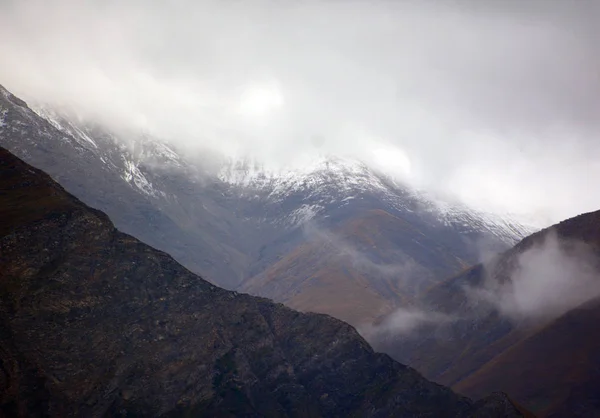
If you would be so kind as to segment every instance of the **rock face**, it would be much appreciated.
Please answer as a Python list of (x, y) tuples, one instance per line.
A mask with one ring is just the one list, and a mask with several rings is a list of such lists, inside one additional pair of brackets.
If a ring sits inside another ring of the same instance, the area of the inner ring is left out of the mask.
[(263, 299), (220, 289), (186, 270), (166, 254), (116, 230), (106, 215), (88, 207), (66, 192), (48, 176), (0, 148), (0, 353), (0, 414), (4, 416), (245, 416), (304, 416), (451, 417), (470, 416), (501, 417), (522, 416), (503, 394), (475, 404), (442, 386), (427, 381), (415, 371), (373, 351), (351, 326), (325, 315), (300, 313)]

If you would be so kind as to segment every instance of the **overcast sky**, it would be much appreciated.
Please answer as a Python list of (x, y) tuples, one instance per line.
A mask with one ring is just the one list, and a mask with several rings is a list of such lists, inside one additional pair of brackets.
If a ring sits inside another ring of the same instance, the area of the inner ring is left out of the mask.
[(0, 83), (25, 99), (75, 106), (83, 115), (107, 121), (116, 127), (148, 130), (185, 146), (207, 147), (228, 153), (252, 151), (271, 163), (287, 164), (301, 154), (324, 153), (369, 156), (420, 187), (450, 193), (480, 208), (536, 216), (543, 224), (600, 208), (600, 100), (600, 0), (550, 0), (294, 1), (172, 1), (0, 0)]

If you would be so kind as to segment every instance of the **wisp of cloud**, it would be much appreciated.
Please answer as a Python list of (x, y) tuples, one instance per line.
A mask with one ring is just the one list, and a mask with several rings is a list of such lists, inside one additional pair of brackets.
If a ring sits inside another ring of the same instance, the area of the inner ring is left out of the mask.
[(518, 321), (550, 320), (600, 295), (599, 264), (598, 257), (588, 245), (581, 242), (560, 240), (555, 233), (551, 232), (544, 237), (543, 241), (519, 254), (513, 268), (509, 273), (509, 280), (499, 280), (497, 276), (490, 275), (482, 287), (464, 289), (472, 300), (486, 302), (494, 306), (504, 315)]

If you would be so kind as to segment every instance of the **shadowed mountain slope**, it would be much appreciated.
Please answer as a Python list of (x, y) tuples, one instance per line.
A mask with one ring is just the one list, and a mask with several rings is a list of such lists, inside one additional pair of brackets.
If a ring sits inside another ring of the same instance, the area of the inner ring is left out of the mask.
[[(244, 232), (243, 226), (235, 222), (234, 216), (209, 199), (199, 202), (197, 198), (200, 187), (196, 173), (185, 171), (190, 167), (183, 167), (172, 150), (165, 146), (135, 135), (120, 142), (96, 125), (85, 130), (66, 120), (47, 120), (37, 114), (25, 103), (0, 85), (0, 145), (30, 164), (42, 169), (69, 191), (87, 204), (108, 214), (120, 230), (133, 235), (155, 247), (167, 252), (192, 271), (204, 273), (210, 279), (222, 275), (231, 282), (220, 284), (231, 287), (239, 280), (250, 261), (240, 248), (234, 246), (238, 242), (229, 236), (232, 223), (238, 232)], [(212, 213), (220, 213), (217, 218)]]
[[(597, 326), (600, 313), (600, 211), (577, 216), (527, 237), (514, 247), (485, 265), (478, 265), (430, 289), (421, 301), (426, 310), (447, 315), (451, 320), (444, 323), (426, 325), (409, 336), (380, 336), (374, 347), (392, 354), (398, 360), (412, 365), (429, 378), (452, 387), (465, 394), (476, 398), (490, 390), (506, 390), (517, 401), (541, 416), (566, 417), (600, 416), (600, 397), (597, 390), (600, 384), (600, 364)], [(526, 283), (535, 283), (534, 292)]]
[(494, 358), (474, 373), (454, 386), (457, 391), (475, 396), (483, 396), (488, 390), (510, 390), (511, 395), (533, 410), (539, 411), (539, 416), (558, 417), (577, 417), (598, 416), (600, 412), (600, 335), (597, 328), (600, 323), (600, 299), (596, 299), (568, 312), (528, 337), (521, 340)]
[(88, 207), (62, 189), (53, 179), (0, 148), (0, 353), (0, 416), (21, 416), (310, 416), (451, 417), (460, 416), (503, 417), (522, 416), (503, 394), (495, 394), (484, 402), (475, 403), (423, 378), (415, 371), (373, 351), (351, 326), (325, 315), (299, 313), (267, 300), (220, 289), (183, 268), (168, 255), (116, 230), (106, 215)]

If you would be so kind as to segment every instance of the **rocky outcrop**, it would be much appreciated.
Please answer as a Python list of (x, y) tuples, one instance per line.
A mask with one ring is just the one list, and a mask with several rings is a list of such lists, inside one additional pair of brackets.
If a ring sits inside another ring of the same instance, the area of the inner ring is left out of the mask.
[(104, 213), (91, 209), (66, 192), (48, 176), (0, 148), (0, 400), (0, 414), (4, 416), (322, 416), (435, 417), (476, 416), (522, 416), (515, 407), (494, 401), (475, 404), (442, 386), (427, 381), (415, 371), (373, 351), (351, 326), (325, 315), (300, 313), (264, 299), (222, 290), (188, 271), (166, 254), (116, 230)]

